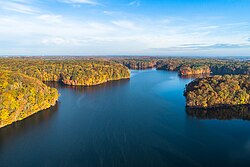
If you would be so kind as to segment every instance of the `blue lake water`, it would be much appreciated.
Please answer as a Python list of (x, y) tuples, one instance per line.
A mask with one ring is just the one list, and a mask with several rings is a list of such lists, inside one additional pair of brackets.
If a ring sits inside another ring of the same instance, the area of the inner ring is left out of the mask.
[(149, 166), (156, 167), (167, 166), (171, 167), (220, 166), (250, 166), (250, 121), (244, 120), (240, 117), (219, 120), (214, 116), (210, 118), (190, 116), (186, 113), (185, 100), (183, 93), (185, 86), (191, 79), (181, 79), (176, 72), (172, 72), (152, 70), (131, 71), (131, 80), (116, 81), (92, 87), (71, 87), (55, 85), (61, 94), (58, 104), (50, 109), (38, 113), (22, 121), (0, 129), (0, 167), (38, 167), (42, 166), (49, 167), (61, 166), (66, 167), (82, 166), (87, 167), (145, 167)]

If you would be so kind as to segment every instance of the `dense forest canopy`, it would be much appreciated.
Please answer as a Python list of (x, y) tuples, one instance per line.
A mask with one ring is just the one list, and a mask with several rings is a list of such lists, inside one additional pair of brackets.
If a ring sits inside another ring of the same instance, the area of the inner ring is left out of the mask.
[(127, 67), (117, 63), (100, 60), (53, 60), (31, 59), (28, 58), (24, 59), (11, 58), (7, 59), (0, 59), (0, 69), (16, 71), (20, 72), (29, 76), (37, 78), (42, 81), (52, 81), (61, 82), (67, 85), (79, 85), (86, 86), (95, 85), (103, 83), (114, 80), (125, 79), (130, 77), (130, 73)]
[(59, 95), (57, 90), (53, 88), (47, 86), (39, 80), (17, 72), (2, 70), (0, 70), (0, 128), (7, 125), (12, 123), (23, 119), (41, 110), (49, 108), (51, 106), (55, 105)]
[(216, 76), (196, 79), (187, 85), (186, 88), (184, 95), (186, 96), (187, 106), (190, 107), (206, 108), (207, 107), (216, 107), (226, 105), (230, 106), (233, 105), (239, 105), (250, 104), (250, 76), (248, 75), (225, 75), (223, 76)]
[(158, 57), (160, 58), (154, 57), (137, 57), (131, 58), (125, 57), (127, 58), (113, 58), (113, 60), (122, 64), (132, 69), (143, 69), (152, 68), (154, 67), (159, 70), (176, 71), (178, 71), (181, 76), (189, 75), (208, 74), (212, 73), (213, 74), (223, 75), (228, 74), (250, 74), (250, 62), (248, 61), (233, 60), (223, 59), (201, 58), (184, 58), (162, 57)]

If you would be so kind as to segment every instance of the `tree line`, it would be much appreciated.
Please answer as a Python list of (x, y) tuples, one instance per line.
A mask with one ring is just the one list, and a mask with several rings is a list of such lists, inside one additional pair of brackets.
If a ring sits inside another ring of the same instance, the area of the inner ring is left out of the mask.
[(250, 62), (245, 61), (233, 60), (229, 60), (205, 58), (184, 58), (162, 57), (136, 57), (128, 58), (130, 57), (126, 57), (124, 58), (113, 58), (113, 60), (122, 64), (126, 66), (131, 69), (143, 69), (154, 68), (154, 67), (158, 70), (176, 71), (182, 76), (190, 75), (207, 74), (219, 75), (232, 74), (250, 74)]
[(42, 81), (50, 81), (61, 82), (67, 85), (75, 85), (88, 86), (95, 85), (103, 83), (114, 80), (125, 79), (130, 77), (130, 73), (128, 69), (123, 65), (112, 62), (96, 60), (51, 60), (29, 59), (18, 59), (12, 58), (14, 59), (1, 59), (0, 62), (1, 69), (16, 71), (38, 79)]

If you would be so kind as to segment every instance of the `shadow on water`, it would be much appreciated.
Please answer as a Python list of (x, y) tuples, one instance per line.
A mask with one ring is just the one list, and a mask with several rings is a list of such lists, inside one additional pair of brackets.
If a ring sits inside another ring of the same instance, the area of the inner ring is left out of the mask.
[[(0, 129), (0, 146), (5, 142), (3, 141), (8, 140), (11, 138), (15, 138), (19, 135), (23, 134), (25, 132), (40, 126), (43, 124), (46, 124), (53, 120), (54, 116), (55, 118), (60, 107), (60, 99), (59, 102), (54, 106), (53, 106), (48, 109), (40, 111), (21, 121), (19, 121)], [(60, 90), (61, 89), (69, 89), (75, 91), (74, 93), (78, 94), (89, 93), (93, 93), (93, 94), (99, 91), (107, 89), (113, 89), (116, 87), (120, 87), (126, 84), (130, 81), (128, 80), (118, 80), (120, 81), (115, 81), (109, 82), (99, 85), (89, 87), (83, 86), (68, 86), (61, 83), (55, 82), (46, 82), (45, 84), (49, 86)]]
[(203, 78), (208, 77), (213, 75), (207, 74), (195, 74), (193, 75), (177, 75), (182, 79), (190, 79)]
[(120, 88), (121, 86), (126, 84), (129, 83), (130, 80), (128, 79), (124, 79), (122, 80), (112, 81), (105, 83), (97, 85), (91, 86), (72, 86), (66, 85), (62, 83), (56, 82), (45, 82), (46, 85), (57, 89), (59, 90), (62, 89), (69, 89), (75, 91), (75, 93), (79, 94), (86, 93), (93, 93), (97, 92), (101, 90), (109, 89)]
[(237, 119), (246, 120), (250, 120), (250, 105), (240, 105), (236, 106), (232, 106), (220, 107), (204, 109), (192, 108), (187, 107), (186, 110), (188, 116), (193, 117), (200, 119), (208, 119), (227, 120)]
[(19, 121), (0, 129), (0, 148), (3, 144), (4, 146), (4, 143), (12, 138), (16, 138), (18, 136), (23, 134), (23, 133), (33, 129), (35, 129), (35, 127), (38, 127), (42, 125), (40, 124), (49, 124), (50, 120), (51, 122), (56, 115), (59, 108), (60, 104), (56, 103), (56, 105), (51, 107), (48, 109), (37, 112), (39, 113), (34, 114), (27, 118), (21, 121)]

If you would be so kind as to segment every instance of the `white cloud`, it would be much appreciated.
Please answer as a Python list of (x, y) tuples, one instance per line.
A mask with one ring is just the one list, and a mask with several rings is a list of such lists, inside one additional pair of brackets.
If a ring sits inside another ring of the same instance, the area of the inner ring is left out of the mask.
[(42, 40), (42, 43), (45, 44), (53, 44), (58, 45), (66, 43), (67, 43), (69, 42), (64, 39), (59, 37), (49, 37), (51, 38), (46, 38)]
[(62, 16), (60, 15), (48, 14), (44, 14), (39, 16), (38, 15), (38, 19), (40, 19), (46, 22), (47, 23), (58, 23), (62, 22)]
[(113, 24), (117, 26), (125, 29), (134, 30), (139, 30), (141, 29), (137, 26), (136, 26), (134, 22), (126, 20), (119, 20), (115, 21), (112, 21)]
[(5, 10), (6, 10), (19, 13), (26, 14), (34, 14), (39, 13), (39, 10), (33, 7), (24, 0), (13, 0), (9, 1), (0, 1), (0, 9)]
[(116, 13), (112, 11), (111, 11), (103, 11), (103, 14), (108, 15), (112, 15)]
[[(77, 17), (68, 16), (51, 12), (36, 13), (35, 15), (24, 15), (16, 14), (6, 15), (0, 14), (0, 45), (1, 54), (18, 53), (55, 54), (61, 53), (66, 54), (148, 54), (148, 55), (156, 53), (162, 54), (173, 53), (187, 53), (189, 54), (193, 52), (206, 54), (215, 52), (234, 53), (237, 51), (250, 51), (250, 49), (236, 46), (249, 44), (248, 39), (250, 34), (245, 32), (250, 30), (248, 24), (244, 25), (235, 23), (227, 24), (211, 24), (205, 22), (193, 21), (182, 19), (180, 24), (180, 18), (163, 17), (155, 19), (142, 17), (124, 17), (124, 14), (119, 15), (114, 12), (107, 11), (103, 13), (110, 16), (104, 19), (106, 20), (90, 19), (84, 15)], [(30, 5), (23, 2), (26, 0), (14, 0), (21, 4)], [(194, 44), (200, 44), (199, 46)]]
[(114, 30), (113, 26), (97, 22), (84, 22), (71, 20), (64, 17), (60, 15), (41, 15), (37, 17), (28, 16), (30, 17), (14, 16), (0, 16), (0, 34), (1, 38), (0, 41), (3, 41), (4, 39), (8, 39), (8, 41), (12, 41), (11, 43), (15, 44), (22, 43), (23, 39), (30, 40), (29, 45), (31, 46), (41, 44), (52, 44), (60, 46), (61, 45), (68, 44), (69, 46), (80, 45), (90, 41), (95, 43), (95, 40), (99, 41), (103, 36), (107, 36), (111, 35)]
[(128, 7), (129, 6), (139, 7), (141, 4), (142, 3), (138, 0), (134, 0), (136, 1), (130, 1), (132, 2), (128, 3)]
[(65, 3), (74, 4), (84, 4), (95, 5), (99, 5), (101, 4), (97, 2), (92, 0), (59, 0)]

